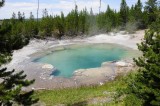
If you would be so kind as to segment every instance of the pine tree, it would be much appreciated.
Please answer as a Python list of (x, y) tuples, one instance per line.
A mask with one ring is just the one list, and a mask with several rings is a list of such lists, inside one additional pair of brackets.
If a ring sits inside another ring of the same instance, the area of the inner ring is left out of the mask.
[(125, 26), (128, 20), (128, 16), (129, 8), (127, 5), (126, 1), (124, 0), (121, 1), (120, 12), (120, 17), (122, 21), (122, 26)]
[(74, 11), (73, 10), (67, 15), (66, 20), (66, 34), (70, 36), (73, 36), (75, 31), (73, 30), (75, 29), (74, 26)]
[(77, 35), (78, 33), (78, 7), (79, 6), (75, 5), (74, 16), (74, 21), (75, 33), (73, 34)]
[(96, 15), (94, 15), (94, 13), (92, 9), (93, 8), (90, 9), (89, 18), (86, 19), (89, 24), (88, 28), (89, 26), (88, 30), (89, 28), (89, 31), (96, 31), (97, 24), (96, 21)]
[(114, 22), (114, 17), (112, 13), (113, 13), (113, 12), (108, 4), (107, 9), (105, 15), (105, 31), (107, 32), (111, 31), (112, 26)]
[(20, 11), (18, 13), (18, 20), (22, 22), (23, 21), (23, 17)]
[(65, 17), (63, 12), (61, 12), (61, 22), (60, 23), (62, 24), (60, 34), (61, 34), (61, 38), (65, 33), (65, 25), (66, 27), (65, 22)]
[(13, 12), (11, 20), (13, 26), (16, 22), (16, 14)]
[[(116, 15), (115, 17), (116, 12), (115, 14), (114, 11), (110, 8), (109, 4), (107, 7), (106, 16), (107, 17), (109, 22), (110, 22), (111, 26), (110, 24), (109, 28), (110, 26), (109, 30), (110, 28), (109, 32), (111, 29), (112, 28), (116, 27), (117, 22), (116, 24)], [(106, 22), (106, 24), (107, 24), (107, 23)]]
[[(135, 8), (136, 12), (139, 12), (135, 15), (140, 15), (142, 14), (142, 10), (143, 4), (142, 6), (141, 0), (138, 0), (136, 6), (135, 4)], [(139, 16), (135, 17), (139, 19), (141, 17)], [(138, 14), (138, 13), (139, 13), (140, 14)]]
[(86, 21), (86, 10), (82, 10), (79, 14), (79, 20), (78, 24), (79, 22), (79, 27), (78, 27), (81, 34), (84, 34), (86, 29), (85, 27)]
[(60, 38), (64, 35), (65, 29), (64, 30), (65, 26), (63, 25), (66, 25), (62, 22), (64, 22), (64, 15), (65, 14), (61, 13), (61, 17), (59, 16), (55, 16), (54, 19), (54, 26), (55, 28), (54, 33), (54, 37), (60, 39), (62, 39)]
[(43, 18), (48, 17), (48, 12), (46, 8), (44, 9), (42, 14)]
[[(129, 21), (131, 22), (135, 22), (136, 20), (136, 14), (135, 16), (136, 12), (135, 7), (136, 6), (132, 5), (129, 12)], [(137, 17), (137, 19), (138, 19), (138, 18)]]
[(23, 11), (22, 17), (22, 21), (26, 20), (25, 19), (25, 13)]
[(47, 9), (44, 9), (43, 12), (41, 21), (39, 23), (41, 24), (38, 26), (40, 30), (39, 29), (39, 33), (40, 37), (45, 38), (47, 36), (52, 36), (53, 26), (54, 26), (53, 21), (53, 17), (51, 16), (49, 16)]
[(29, 18), (30, 20), (34, 20), (34, 16), (32, 12), (30, 12), (30, 17)]
[(34, 83), (34, 80), (28, 81), (30, 80), (25, 80), (26, 76), (27, 75), (23, 75), (24, 72), (22, 71), (15, 74), (15, 70), (9, 71), (5, 71), (8, 69), (5, 68), (1, 69), (0, 70), (0, 78), (2, 81), (0, 84), (0, 105), (3, 106), (11, 106), (13, 104), (17, 104), (27, 106), (35, 103), (39, 100), (32, 97), (34, 92), (33, 91), (27, 92), (22, 92), (21, 89), (22, 87), (26, 87)]
[(16, 15), (13, 11), (12, 18), (12, 19), (16, 19)]
[[(154, 27), (153, 27), (149, 30), (145, 32), (145, 36), (143, 42), (140, 44), (138, 44), (138, 48), (141, 52), (142, 50), (143, 55), (137, 59), (134, 59), (136, 65), (140, 67), (139, 70), (138, 74), (136, 76), (133, 81), (130, 82), (128, 88), (133, 95), (134, 95), (143, 101), (143, 105), (146, 106), (153, 106), (151, 105), (157, 106), (155, 105), (159, 106), (160, 102), (160, 20), (157, 20), (156, 24), (154, 24)], [(156, 30), (154, 29), (152, 28), (156, 28)]]
[(146, 3), (146, 7), (145, 5), (144, 9), (148, 16), (148, 20), (147, 20), (149, 25), (153, 22), (155, 22), (157, 17), (156, 11), (158, 10), (157, 4), (158, 4), (157, 0), (148, 0)]
[(143, 29), (144, 27), (143, 19), (142, 10), (143, 6), (141, 2), (141, 0), (138, 0), (135, 6), (135, 12), (134, 16), (137, 23), (138, 30), (139, 29)]
[(0, 2), (0, 6), (1, 8), (4, 4), (5, 0), (1, 0)]

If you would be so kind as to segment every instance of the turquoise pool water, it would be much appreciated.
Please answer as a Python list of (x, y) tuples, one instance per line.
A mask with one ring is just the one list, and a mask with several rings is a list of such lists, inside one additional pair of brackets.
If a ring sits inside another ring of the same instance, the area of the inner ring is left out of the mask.
[(53, 75), (58, 76), (66, 77), (68, 78), (72, 76), (74, 71), (78, 69), (82, 69), (91, 68), (100, 67), (103, 62), (107, 61), (111, 61), (118, 60), (126, 56), (127, 56), (127, 54), (131, 53), (131, 51), (124, 47), (115, 45), (107, 44), (89, 44), (85, 45), (75, 45), (59, 47), (55, 48), (53, 52), (52, 50), (52, 53), (45, 55), (42, 57), (35, 59), (34, 62), (46, 63), (51, 64), (57, 68), (57, 71), (53, 73)]

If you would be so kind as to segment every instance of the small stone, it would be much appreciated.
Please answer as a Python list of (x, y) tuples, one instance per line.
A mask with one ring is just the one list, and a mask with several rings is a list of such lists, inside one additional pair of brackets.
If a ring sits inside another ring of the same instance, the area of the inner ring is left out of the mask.
[(44, 69), (54, 69), (54, 67), (50, 64), (46, 64), (41, 67)]
[(102, 82), (99, 83), (101, 86), (105, 84)]

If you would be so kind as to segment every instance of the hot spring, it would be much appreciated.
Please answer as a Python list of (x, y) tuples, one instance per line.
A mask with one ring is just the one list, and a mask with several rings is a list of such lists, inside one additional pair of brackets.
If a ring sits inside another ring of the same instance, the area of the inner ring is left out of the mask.
[(55, 67), (56, 67), (57, 71), (53, 73), (54, 76), (67, 77), (67, 78), (72, 77), (75, 70), (79, 69), (83, 69), (100, 67), (103, 62), (112, 61), (116, 61), (125, 58), (130, 57), (130, 58), (137, 54), (135, 50), (118, 45), (112, 44), (78, 44), (74, 45), (62, 46), (54, 48), (53, 48), (52, 52), (36, 59), (35, 58), (34, 62), (51, 64), (52, 65)]

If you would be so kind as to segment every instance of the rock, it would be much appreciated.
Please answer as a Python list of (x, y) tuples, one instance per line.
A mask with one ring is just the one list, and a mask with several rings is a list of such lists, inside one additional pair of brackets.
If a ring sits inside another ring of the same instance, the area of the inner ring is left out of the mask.
[(49, 79), (50, 80), (54, 78), (54, 76), (50, 76)]
[(54, 69), (54, 67), (50, 64), (46, 64), (41, 67), (44, 69)]
[(95, 97), (97, 98), (93, 98), (87, 101), (89, 103), (87, 104), (96, 105), (100, 105), (101, 106), (105, 103), (109, 103), (113, 101), (114, 99), (110, 97)]
[(130, 67), (133, 67), (134, 65), (130, 63), (128, 63), (129, 68)]
[(119, 61), (114, 64), (118, 67), (131, 67), (135, 66), (131, 63), (129, 62)]
[(106, 95), (112, 95), (112, 96), (116, 94), (116, 92), (114, 92), (104, 91), (103, 94)]
[(104, 62), (100, 65), (103, 67), (109, 66), (113, 63), (111, 62)]
[(118, 62), (116, 62), (115, 65), (117, 66), (124, 67), (128, 66), (126, 62), (120, 61)]
[(82, 72), (86, 69), (80, 69), (73, 72), (75, 73), (72, 73), (76, 76), (78, 76), (82, 75)]
[[(30, 106), (48, 106), (43, 102), (41, 101), (37, 101), (39, 102)], [(16, 104), (16, 106), (17, 106), (17, 105)]]
[(101, 86), (105, 84), (102, 82), (99, 83)]

